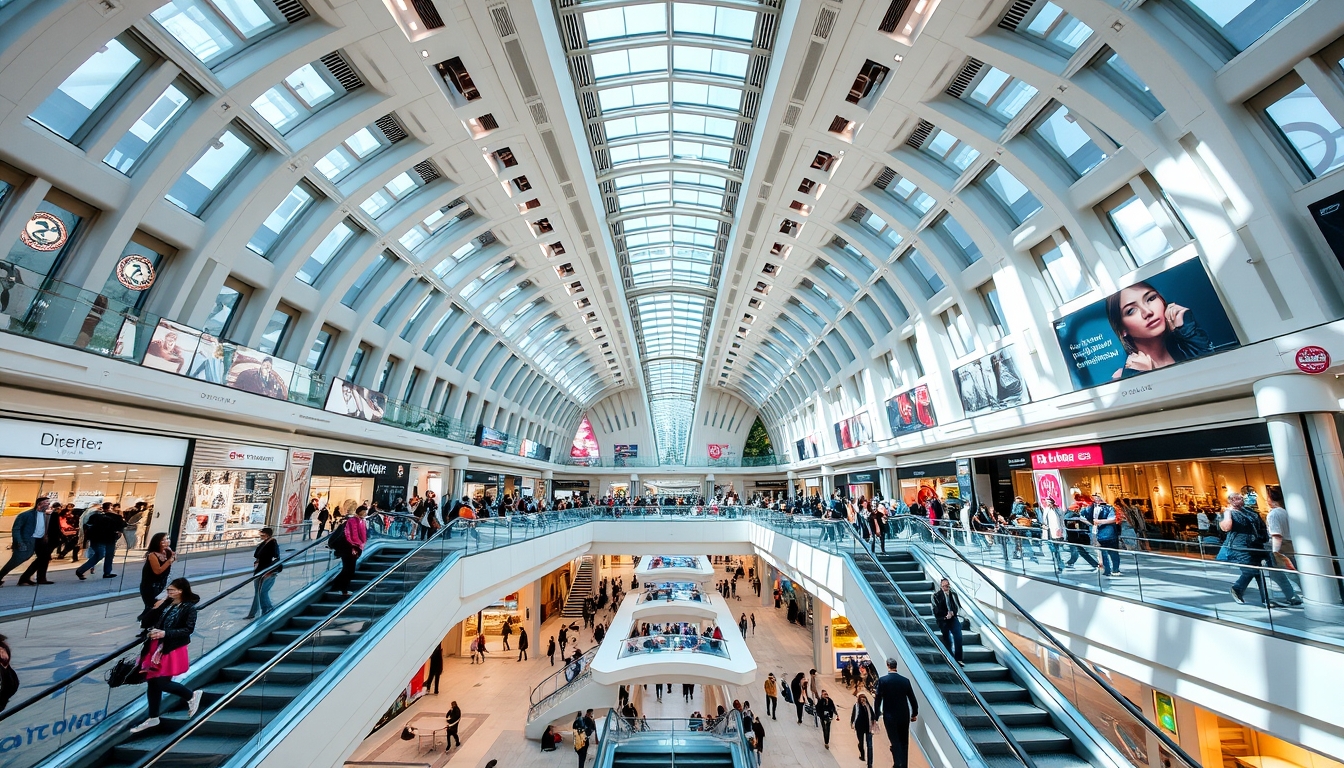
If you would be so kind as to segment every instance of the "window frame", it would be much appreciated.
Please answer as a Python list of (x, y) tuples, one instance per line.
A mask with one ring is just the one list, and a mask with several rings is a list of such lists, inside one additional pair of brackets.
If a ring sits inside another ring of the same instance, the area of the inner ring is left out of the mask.
[[(225, 125), (223, 129), (216, 133), (191, 163), (187, 166), (163, 195), (163, 199), (188, 214), (197, 218), (203, 218), (217, 198), (249, 167), (266, 152), (266, 144), (257, 138), (242, 124), (234, 120)], [(248, 148), (248, 152), (228, 170), (208, 192), (197, 209), (191, 210), (170, 197), (173, 191), (205, 157), (215, 144), (220, 144), (223, 136), (231, 133)]]
[[(32, 112), (28, 114), (27, 118), (50, 133), (73, 145), (83, 147), (90, 139), (91, 134), (115, 111), (119, 108), (138, 82), (150, 73), (163, 58), (156, 50), (130, 29), (114, 37), (92, 54), (54, 88)], [(74, 100), (61, 89), (79, 70), (86, 66), (111, 42), (116, 42), (137, 58), (137, 63), (126, 72), (99, 100), (74, 130), (67, 136), (33, 116), (59, 92)]]
[[(1064, 232), (1058, 230), (1029, 249), (1034, 262), (1057, 306), (1063, 306), (1083, 297), (1095, 290), (1095, 283), (1087, 264)], [(1081, 280), (1081, 290), (1072, 296), (1066, 296), (1049, 265), (1045, 260), (1045, 256), (1056, 249), (1072, 258), (1078, 269)]]

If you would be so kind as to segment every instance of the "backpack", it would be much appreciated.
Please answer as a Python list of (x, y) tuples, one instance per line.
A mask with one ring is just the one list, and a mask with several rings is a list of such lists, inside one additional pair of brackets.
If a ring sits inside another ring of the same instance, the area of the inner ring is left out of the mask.
[(345, 536), (345, 531), (346, 521), (341, 521), (327, 538), (326, 546), (330, 549), (340, 551), (350, 548)]
[(575, 751), (580, 751), (586, 748), (587, 744), (587, 735), (581, 726), (575, 730), (574, 743), (574, 747)]
[(787, 683), (781, 684), (781, 695), (785, 702), (791, 704), (795, 703), (792, 694), (790, 685)]

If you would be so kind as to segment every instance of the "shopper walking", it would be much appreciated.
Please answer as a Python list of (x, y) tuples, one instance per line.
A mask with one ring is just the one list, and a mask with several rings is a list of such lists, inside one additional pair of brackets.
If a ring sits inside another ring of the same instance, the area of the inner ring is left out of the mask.
[(342, 563), (342, 569), (335, 581), (333, 588), (341, 591), (343, 597), (349, 597), (351, 585), (355, 573), (357, 562), (367, 541), (368, 533), (366, 519), (368, 508), (362, 505), (356, 509), (354, 516), (345, 518), (329, 536), (328, 545), (337, 553)]
[(1093, 508), (1093, 523), (1095, 534), (1101, 557), (1103, 576), (1121, 576), (1119, 551), (1120, 545), (1121, 519), (1115, 508), (1101, 500)]
[(584, 768), (587, 756), (589, 746), (587, 733), (583, 726), (582, 718), (576, 718), (573, 729), (574, 733), (573, 742), (575, 751), (577, 755), (579, 768)]
[(166, 693), (178, 696), (188, 702), (187, 710), (188, 718), (194, 717), (200, 704), (202, 692), (191, 690), (172, 679), (189, 671), (189, 644), (196, 625), (198, 597), (194, 594), (187, 579), (180, 577), (169, 582), (166, 598), (159, 600), (147, 614), (141, 626), (148, 628), (146, 645), (139, 664), (146, 674), (148, 719), (130, 729), (130, 733), (138, 733), (159, 725), (162, 695)]
[[(1235, 492), (1228, 494), (1228, 505), (1218, 525), (1227, 535), (1217, 556), (1218, 560), (1241, 565), (1240, 574), (1230, 589), (1237, 603), (1245, 603), (1244, 592), (1251, 580), (1256, 580), (1263, 604), (1273, 606), (1265, 579), (1265, 572), (1261, 568), (1269, 564), (1270, 553), (1267, 548), (1270, 542), (1270, 535), (1267, 526), (1258, 513), (1244, 508), (1244, 498), (1242, 494)], [(1282, 571), (1270, 570), (1269, 574), (1284, 592), (1290, 604), (1299, 605), (1301, 600)]]
[(274, 608), (269, 594), (284, 567), (280, 563), (280, 551), (272, 527), (261, 528), (259, 542), (254, 551), (254, 599), (250, 610), (246, 618), (250, 619), (270, 613)]
[(868, 768), (872, 768), (873, 762), (873, 728), (877, 720), (876, 712), (870, 703), (866, 693), (860, 692), (851, 714), (850, 724), (856, 734), (861, 761), (866, 759)]
[(461, 742), (459, 734), (459, 726), (462, 716), (461, 711), (456, 701), (451, 701), (450, 706), (446, 713), (445, 751), (451, 748), (454, 744), (460, 748)]
[(502, 649), (508, 651), (513, 649), (510, 646), (510, 639), (513, 633), (510, 621), (506, 618), (501, 628), (502, 642)]
[(12, 651), (4, 635), (0, 635), (0, 712), (7, 708), (11, 699), (20, 687), (20, 681), (12, 665)]
[(555, 661), (555, 655), (557, 648), (555, 636), (551, 636), (548, 643), (547, 649), (547, 653), (550, 664), (553, 668)]
[(443, 655), (442, 644), (437, 644), (432, 652), (428, 664), (428, 671), (426, 680), (424, 685), (424, 689), (427, 693), (432, 689), (433, 694), (438, 694), (440, 681), (443, 670), (444, 659)]
[(837, 713), (835, 703), (829, 696), (828, 691), (822, 690), (814, 706), (815, 712), (821, 728), (825, 747), (828, 750), (832, 722)]
[(758, 767), (762, 764), (763, 747), (765, 735), (765, 730), (760, 718), (755, 718), (752, 722), (751, 729), (754, 736), (754, 748), (756, 755), (756, 763)]
[(959, 597), (951, 591), (949, 579), (943, 578), (940, 583), (940, 588), (935, 593), (932, 600), (932, 610), (942, 637), (942, 642), (960, 666), (964, 666), (961, 617)]
[(1066, 534), (1063, 516), (1053, 498), (1045, 497), (1042, 501), (1042, 508), (1041, 521), (1047, 544), (1051, 552), (1054, 571), (1057, 576), (1063, 567), (1061, 550), (1065, 544)]
[(805, 691), (806, 687), (805, 674), (799, 671), (790, 683), (790, 693), (796, 708), (797, 723), (801, 725), (805, 704)]
[(560, 653), (562, 660), (565, 658), (566, 652), (566, 647), (568, 643), (568, 630), (566, 625), (562, 625), (558, 636)]
[(764, 685), (764, 690), (766, 698), (766, 715), (777, 720), (776, 714), (778, 702), (778, 683), (773, 672), (767, 676)]
[(918, 703), (909, 680), (897, 673), (898, 663), (895, 658), (889, 658), (886, 663), (888, 673), (879, 678), (874, 699), (874, 710), (883, 722), (893, 756), (893, 768), (907, 768), (909, 747), (909, 725), (918, 719)]
[(528, 659), (527, 651), (529, 647), (529, 639), (525, 627), (520, 627), (518, 639), (518, 656), (517, 661), (521, 662)]
[(167, 586), (171, 567), (177, 557), (167, 542), (168, 535), (165, 531), (155, 534), (149, 541), (142, 570), (139, 591), (147, 613), (157, 601), (159, 596)]
[(55, 549), (62, 539), (60, 528), (60, 509), (58, 505), (52, 510), (49, 499), (43, 498), (33, 507), (36, 511), (32, 536), (32, 551), (34, 559), (21, 575), (18, 583), (25, 586), (51, 584), (47, 577), (47, 570)]
[(115, 578), (117, 574), (113, 573), (116, 543), (121, 537), (126, 521), (113, 512), (111, 503), (104, 502), (101, 509), (90, 517), (85, 525), (86, 538), (89, 544), (90, 558), (76, 570), (76, 575), (81, 581), (86, 578), (84, 574), (93, 570), (101, 559), (103, 563), (103, 578)]

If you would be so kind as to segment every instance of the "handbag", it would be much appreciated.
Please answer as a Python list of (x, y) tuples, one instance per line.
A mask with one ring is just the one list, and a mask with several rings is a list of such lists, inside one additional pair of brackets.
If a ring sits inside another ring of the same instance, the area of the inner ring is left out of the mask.
[(144, 683), (146, 679), (145, 671), (141, 667), (139, 656), (129, 656), (118, 660), (105, 674), (104, 678), (110, 688), (116, 688), (128, 685), (136, 685)]
[(806, 714), (815, 716), (816, 712), (815, 707), (810, 701), (804, 705), (804, 710)]

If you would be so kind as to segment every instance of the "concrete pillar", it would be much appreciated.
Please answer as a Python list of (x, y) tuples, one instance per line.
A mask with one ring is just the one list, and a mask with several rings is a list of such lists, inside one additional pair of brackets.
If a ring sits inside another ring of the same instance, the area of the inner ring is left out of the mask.
[(791, 470), (787, 472), (787, 482), (786, 497), (793, 497), (798, 495), (795, 487), (795, 483), (797, 479), (797, 473)]
[(464, 456), (455, 456), (450, 459), (450, 479), (451, 497), (454, 499), (461, 499), (464, 493), (465, 475), (469, 462), (468, 457)]
[(551, 507), (552, 499), (551, 487), (554, 476), (553, 470), (543, 470), (538, 488), (536, 489), (538, 503), (547, 508)]
[(892, 498), (894, 486), (892, 482), (894, 474), (896, 462), (894, 457), (885, 455), (880, 455), (875, 458), (877, 467), (878, 489), (881, 493), (884, 499), (888, 499)]
[(835, 490), (834, 481), (835, 471), (833, 467), (827, 466), (821, 466), (821, 494), (823, 502), (828, 502)]
[[(1267, 422), (1276, 468), (1289, 517), (1292, 543), (1301, 577), (1306, 616), (1320, 620), (1337, 620), (1344, 617), (1344, 610), (1336, 583), (1329, 579), (1311, 577), (1333, 575), (1330, 540), (1326, 523), (1326, 504), (1330, 505), (1333, 526), (1337, 531), (1341, 520), (1339, 501), (1344, 493), (1344, 463), (1333, 413), (1339, 409), (1339, 399), (1329, 379), (1296, 374), (1269, 377), (1254, 384), (1257, 409)], [(1327, 498), (1321, 498), (1318, 486)]]
[(819, 681), (829, 680), (835, 674), (835, 660), (831, 637), (831, 611), (830, 607), (814, 596), (812, 600), (813, 620), (812, 630), (813, 638), (813, 665), (817, 670)]
[(633, 500), (635, 498), (642, 495), (643, 492), (640, 486), (640, 479), (638, 474), (631, 473), (629, 483), (629, 498)]
[(540, 610), (542, 597), (541, 592), (541, 580), (537, 579), (522, 587), (518, 593), (518, 617), (521, 627), (527, 630), (529, 641), (529, 658), (544, 652), (544, 642), (540, 636)]
[(713, 473), (705, 474), (704, 485), (704, 491), (703, 495), (708, 503), (713, 501), (714, 497), (714, 486), (716, 477)]

